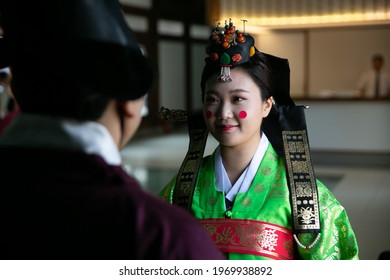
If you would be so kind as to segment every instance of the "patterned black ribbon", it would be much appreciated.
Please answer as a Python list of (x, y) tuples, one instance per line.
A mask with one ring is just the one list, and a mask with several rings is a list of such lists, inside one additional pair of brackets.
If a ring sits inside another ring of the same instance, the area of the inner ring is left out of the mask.
[(316, 233), (320, 232), (319, 206), (317, 186), (313, 168), (311, 163), (311, 159), (306, 129), (299, 131), (282, 131), (283, 141), (284, 144), (286, 165), (288, 173), (288, 179), (290, 190), (290, 195), (292, 210), (292, 214), (294, 226), (294, 233), (307, 233), (309, 232)]
[(203, 117), (200, 113), (189, 117), (188, 118), (188, 128), (190, 140), (187, 153), (179, 170), (173, 195), (173, 203), (178, 205), (190, 211), (191, 211), (192, 200), (199, 169), (201, 164), (208, 135), (208, 131), (205, 125)]

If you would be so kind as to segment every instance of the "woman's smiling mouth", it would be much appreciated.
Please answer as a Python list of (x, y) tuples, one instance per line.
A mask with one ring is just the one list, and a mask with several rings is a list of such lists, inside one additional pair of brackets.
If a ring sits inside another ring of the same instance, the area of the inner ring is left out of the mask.
[(231, 131), (239, 125), (222, 124), (224, 125), (217, 125), (218, 128), (224, 132), (229, 132)]

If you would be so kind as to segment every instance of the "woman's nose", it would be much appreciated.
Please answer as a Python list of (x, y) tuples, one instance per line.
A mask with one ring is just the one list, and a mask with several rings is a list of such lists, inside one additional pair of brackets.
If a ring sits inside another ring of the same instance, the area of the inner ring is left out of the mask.
[(227, 104), (223, 103), (222, 105), (221, 103), (220, 109), (218, 113), (218, 118), (224, 120), (231, 118), (233, 115), (232, 110), (231, 112), (231, 107)]

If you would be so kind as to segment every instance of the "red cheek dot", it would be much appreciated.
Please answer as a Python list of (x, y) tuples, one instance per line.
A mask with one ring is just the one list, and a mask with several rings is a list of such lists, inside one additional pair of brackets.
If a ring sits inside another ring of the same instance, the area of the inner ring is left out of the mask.
[(207, 111), (206, 114), (206, 115), (207, 118), (211, 118), (212, 116), (212, 112), (211, 111)]
[(247, 117), (247, 115), (246, 111), (240, 111), (239, 114), (239, 118), (243, 119)]

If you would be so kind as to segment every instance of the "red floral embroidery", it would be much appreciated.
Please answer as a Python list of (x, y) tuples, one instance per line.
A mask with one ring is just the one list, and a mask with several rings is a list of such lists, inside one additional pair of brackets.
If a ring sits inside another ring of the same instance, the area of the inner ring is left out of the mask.
[(232, 56), (232, 60), (233, 62), (237, 62), (241, 61), (242, 57), (240, 54), (235, 54)]
[(217, 61), (219, 58), (218, 54), (216, 53), (211, 53), (210, 57), (212, 60)]

